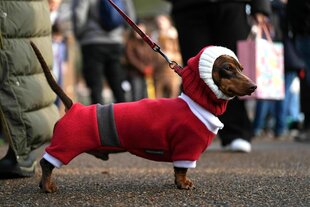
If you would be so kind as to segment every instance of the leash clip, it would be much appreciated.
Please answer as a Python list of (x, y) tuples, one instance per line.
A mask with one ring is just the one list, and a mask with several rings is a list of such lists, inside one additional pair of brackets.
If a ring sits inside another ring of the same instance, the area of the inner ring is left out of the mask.
[(156, 52), (157, 52), (163, 56), (164, 58), (168, 63), (170, 68), (174, 70), (178, 75), (180, 75), (180, 71), (184, 68), (180, 66), (176, 61), (172, 60), (172, 61), (161, 51), (159, 46), (155, 44), (154, 48), (152, 49)]

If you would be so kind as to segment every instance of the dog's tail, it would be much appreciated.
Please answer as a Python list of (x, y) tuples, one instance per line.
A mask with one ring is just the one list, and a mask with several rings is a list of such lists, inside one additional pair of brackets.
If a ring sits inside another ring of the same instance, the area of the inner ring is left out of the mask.
[(40, 63), (46, 78), (48, 83), (53, 91), (57, 94), (64, 104), (66, 110), (70, 109), (73, 104), (72, 100), (68, 97), (62, 89), (57, 83), (53, 77), (41, 53), (34, 43), (31, 41), (30, 43)]

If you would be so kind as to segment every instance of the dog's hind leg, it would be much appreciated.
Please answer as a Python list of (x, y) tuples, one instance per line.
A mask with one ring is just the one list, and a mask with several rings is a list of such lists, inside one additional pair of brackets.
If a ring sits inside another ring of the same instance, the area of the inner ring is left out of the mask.
[(190, 179), (187, 178), (186, 175), (188, 169), (186, 168), (184, 168), (174, 167), (175, 177), (175, 183), (179, 189), (183, 189), (190, 190), (195, 188), (195, 187)]
[(48, 193), (56, 192), (57, 188), (55, 184), (52, 180), (52, 172), (54, 168), (54, 166), (48, 162), (48, 161), (43, 158), (40, 160), (40, 164), (42, 171), (42, 175), (39, 187), (41, 188), (43, 192)]

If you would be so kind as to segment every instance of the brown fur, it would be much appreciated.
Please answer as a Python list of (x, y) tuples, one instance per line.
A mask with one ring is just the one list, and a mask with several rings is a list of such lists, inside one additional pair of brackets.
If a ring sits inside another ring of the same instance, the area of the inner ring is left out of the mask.
[[(223, 55), (216, 59), (213, 69), (212, 74), (213, 79), (215, 83), (220, 89), (225, 94), (232, 97), (235, 96), (240, 96), (249, 95), (256, 90), (256, 86), (251, 80), (241, 73), (243, 68), (235, 59), (229, 56)], [(36, 46), (31, 41), (31, 46), (32, 46), (44, 71), (46, 77), (49, 84), (53, 90), (60, 98), (64, 103), (67, 111), (72, 105), (72, 101), (63, 91), (57, 84), (54, 79), (40, 52)], [(52, 173), (54, 166), (47, 161), (43, 157), (40, 162), (42, 170), (42, 175), (40, 183), (40, 187), (44, 193), (48, 193), (55, 192), (57, 188), (55, 184), (52, 180)], [(191, 180), (188, 179), (186, 175), (187, 173), (187, 168), (182, 168), (174, 167), (175, 182), (176, 186), (180, 189), (185, 189), (189, 190), (195, 188)], [(104, 155), (104, 160), (106, 157)]]
[(243, 68), (233, 57), (225, 55), (221, 56), (215, 60), (212, 72), (212, 77), (214, 82), (224, 94), (231, 97), (236, 96), (240, 96), (249, 95), (255, 91), (257, 87), (255, 83), (254, 83), (246, 76), (242, 73), (243, 69)]

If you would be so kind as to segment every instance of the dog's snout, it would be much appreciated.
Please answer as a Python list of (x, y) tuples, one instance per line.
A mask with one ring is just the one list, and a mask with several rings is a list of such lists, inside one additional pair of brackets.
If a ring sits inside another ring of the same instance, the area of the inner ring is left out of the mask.
[(250, 87), (249, 85), (248, 91), (248, 95), (250, 95), (257, 89), (257, 85), (253, 84), (252, 83)]
[(257, 89), (257, 85), (254, 85), (250, 87), (250, 90), (255, 91)]

